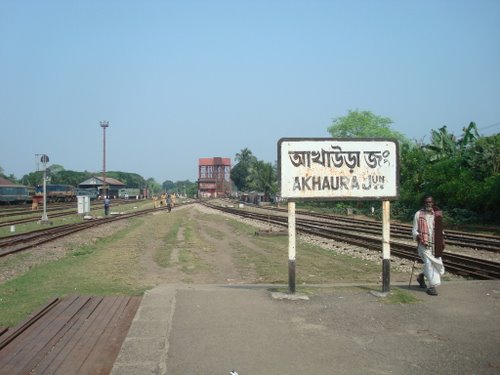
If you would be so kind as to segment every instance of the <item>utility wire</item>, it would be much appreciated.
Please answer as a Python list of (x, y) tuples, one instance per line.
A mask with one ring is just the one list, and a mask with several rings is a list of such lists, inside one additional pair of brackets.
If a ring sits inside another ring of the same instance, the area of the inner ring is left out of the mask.
[(500, 122), (499, 122), (483, 127), (482, 127), (477, 130), (483, 130), (498, 126), (500, 126)]

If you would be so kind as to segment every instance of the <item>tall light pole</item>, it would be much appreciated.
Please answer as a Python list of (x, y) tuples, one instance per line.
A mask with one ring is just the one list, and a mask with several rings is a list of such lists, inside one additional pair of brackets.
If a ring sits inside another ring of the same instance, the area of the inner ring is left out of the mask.
[(106, 130), (109, 126), (109, 121), (100, 121), (100, 126), (102, 127), (103, 131), (103, 184), (102, 188), (105, 198), (108, 194), (107, 195), (106, 175)]
[(47, 155), (43, 154), (41, 157), (40, 161), (42, 162), (44, 168), (43, 177), (43, 214), (41, 219), (41, 223), (46, 223), (48, 222), (48, 218), (46, 208), (46, 195), (47, 197), (46, 190), (46, 181), (47, 179), (46, 166), (49, 161), (49, 159)]

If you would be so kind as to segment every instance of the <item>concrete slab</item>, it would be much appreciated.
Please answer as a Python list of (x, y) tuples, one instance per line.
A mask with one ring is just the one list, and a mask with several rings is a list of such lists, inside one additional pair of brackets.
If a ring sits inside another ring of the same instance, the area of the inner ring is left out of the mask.
[(500, 374), (500, 281), (465, 281), (448, 283), (439, 288), (439, 296), (433, 298), (417, 287), (409, 289), (407, 285), (391, 286), (413, 295), (419, 302), (412, 304), (389, 303), (390, 297), (371, 293), (380, 286), (333, 285), (320, 290), (310, 287), (309, 300), (274, 299), (269, 286), (176, 285), (158, 286), (146, 294), (111, 374), (227, 374), (234, 369), (239, 375), (258, 374), (419, 374)]

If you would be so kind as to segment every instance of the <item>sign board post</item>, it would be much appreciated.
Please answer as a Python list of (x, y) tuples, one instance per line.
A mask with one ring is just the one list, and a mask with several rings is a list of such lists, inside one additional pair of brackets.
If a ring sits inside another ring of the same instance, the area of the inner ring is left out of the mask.
[(390, 201), (384, 200), (382, 204), (383, 211), (382, 244), (383, 262), (382, 267), (383, 272), (382, 273), (383, 279), (382, 292), (386, 292), (390, 291)]
[(382, 200), (384, 213), (383, 244), (383, 269), (384, 291), (389, 290), (390, 243), (389, 236), (390, 231), (389, 220), (389, 201), (399, 198), (399, 170), (398, 147), (397, 141), (391, 139), (373, 138), (348, 138), (344, 139), (332, 138), (283, 138), (278, 141), (278, 158), (279, 178), (281, 186), (281, 196), (289, 201), (289, 287), (290, 293), (295, 293), (295, 201), (300, 200)]
[(296, 262), (295, 264), (296, 256), (296, 237), (295, 218), (296, 220), (295, 211), (295, 202), (289, 200), (288, 205), (288, 231), (289, 235), (288, 252), (288, 258), (289, 292), (294, 295), (296, 283), (295, 278), (295, 270)]

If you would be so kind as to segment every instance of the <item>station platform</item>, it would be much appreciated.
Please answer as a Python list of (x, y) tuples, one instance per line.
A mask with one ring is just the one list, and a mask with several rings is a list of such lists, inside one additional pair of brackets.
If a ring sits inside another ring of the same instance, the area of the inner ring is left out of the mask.
[(111, 375), (184, 374), (228, 374), (233, 371), (240, 375), (273, 374), (350, 374), (500, 374), (500, 281), (454, 281), (445, 283), (438, 288), (439, 296), (429, 296), (415, 285), (391, 285), (393, 291), (399, 288), (412, 294), (417, 299), (416, 303), (389, 303), (389, 296), (381, 297), (371, 292), (380, 290), (380, 286), (362, 286), (343, 284), (315, 287), (297, 286), (298, 295), (303, 290), (307, 292), (310, 300), (280, 298), (270, 292), (279, 285), (159, 285), (145, 294), (111, 371)]

